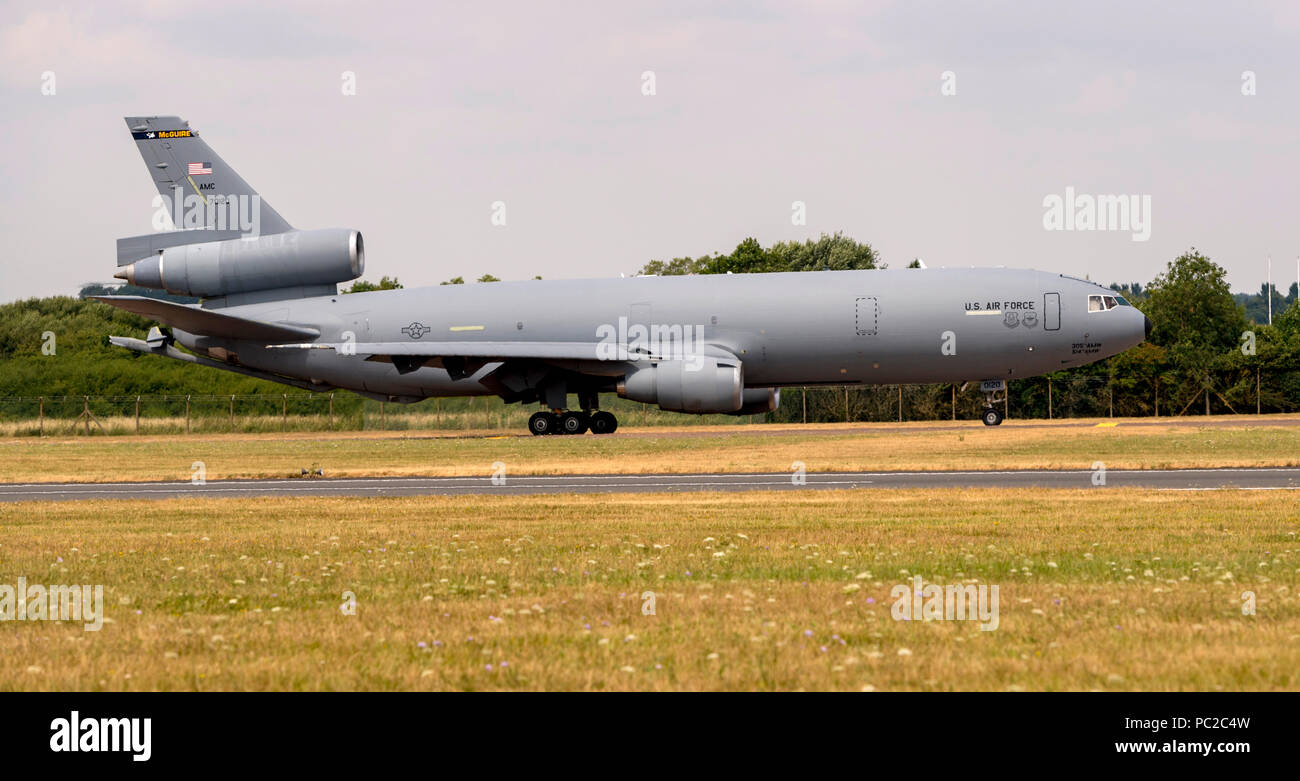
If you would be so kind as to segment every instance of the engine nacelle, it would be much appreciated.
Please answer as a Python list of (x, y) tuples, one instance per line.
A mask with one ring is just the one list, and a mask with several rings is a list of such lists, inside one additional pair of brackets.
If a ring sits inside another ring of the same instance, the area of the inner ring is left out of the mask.
[(168, 247), (155, 256), (142, 259), (120, 270), (115, 276), (138, 286), (164, 289), (173, 294), (208, 297), (287, 287), (333, 284), (358, 278), (364, 271), (364, 244), (359, 231), (344, 229), (324, 229), (267, 235), (252, 239), (235, 239)]
[(730, 414), (741, 415), (763, 414), (776, 411), (780, 402), (780, 388), (745, 388), (742, 395), (742, 405), (740, 409)]
[(715, 358), (701, 356), (688, 360), (664, 361), (654, 365), (635, 370), (617, 384), (618, 396), (638, 401), (657, 404), (662, 410), (700, 414), (733, 413), (742, 407), (744, 390), (741, 366), (721, 363)]

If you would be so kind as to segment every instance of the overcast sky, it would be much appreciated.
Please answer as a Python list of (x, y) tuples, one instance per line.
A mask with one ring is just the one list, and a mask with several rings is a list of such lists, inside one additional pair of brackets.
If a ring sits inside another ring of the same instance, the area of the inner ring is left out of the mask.
[[(151, 231), (153, 186), (121, 117), (178, 113), (295, 227), (355, 227), (366, 235), (368, 279), (395, 274), (409, 287), (490, 272), (505, 279), (616, 276), (655, 258), (727, 252), (748, 235), (766, 244), (839, 231), (872, 244), (893, 267), (921, 256), (929, 266), (1031, 266), (1109, 281), (1148, 281), (1191, 245), (1227, 267), (1234, 290), (1258, 290), (1270, 253), (1280, 289), (1295, 281), (1300, 230), (1300, 4), (1294, 3), (1166, 3), (734, 3), (410, 3), (60, 3), (0, 2), (0, 300), (75, 292), (81, 283), (112, 279), (115, 238)], [(1134, 242), (1132, 231), (1046, 231), (1045, 197), (1076, 193), (1150, 196), (1150, 240)], [(491, 225), (494, 201), (506, 203), (506, 226)], [(806, 204), (806, 225), (791, 224), (794, 201)], [(355, 72), (356, 95), (343, 95), (343, 71)], [(1243, 94), (1243, 71), (1253, 71), (1254, 95)], [(644, 95), (645, 71), (654, 73), (654, 95)], [(55, 95), (41, 92), (53, 72)]]

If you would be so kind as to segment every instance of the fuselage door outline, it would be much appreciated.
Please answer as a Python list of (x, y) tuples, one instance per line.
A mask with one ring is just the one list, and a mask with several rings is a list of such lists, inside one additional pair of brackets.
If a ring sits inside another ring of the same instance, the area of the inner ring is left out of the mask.
[(1044, 330), (1049, 331), (1056, 331), (1060, 330), (1060, 294), (1056, 292), (1048, 292), (1044, 294)]

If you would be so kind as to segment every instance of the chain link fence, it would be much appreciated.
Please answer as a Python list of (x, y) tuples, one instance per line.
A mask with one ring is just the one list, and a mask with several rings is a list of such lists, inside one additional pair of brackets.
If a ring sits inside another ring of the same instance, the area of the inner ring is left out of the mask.
[[(392, 430), (432, 430), (486, 432), (525, 431), (528, 417), (537, 409), (536, 405), (505, 404), (500, 398), (487, 396), (431, 399), (415, 404), (380, 402), (348, 393), (299, 393), (222, 395), (174, 394), (0, 397), (0, 436), (134, 435), (204, 433), (257, 433)], [(699, 417), (666, 412), (642, 403), (606, 398), (602, 404), (627, 425), (680, 425), (752, 422), (749, 418), (721, 415)]]
[[(1273, 377), (1260, 373), (1244, 378), (1209, 377), (1199, 382), (1159, 377), (1123, 378), (1104, 375), (1070, 375), (1007, 381), (1007, 392), (998, 394), (997, 406), (1010, 419), (1045, 419), (1123, 417), (1160, 417), (1213, 414), (1253, 414), (1300, 411), (1300, 394), (1281, 381), (1292, 377)], [(976, 382), (967, 387), (952, 385), (914, 385), (787, 388), (782, 391), (781, 408), (767, 417), (773, 422), (809, 423), (824, 422), (970, 420), (979, 418), (986, 401)]]
[[(415, 404), (384, 403), (348, 393), (300, 393), (225, 395), (49, 396), (0, 398), (0, 436), (33, 436), (354, 431), (378, 430), (521, 431), (536, 405), (506, 404), (494, 396), (431, 399)], [(1257, 374), (1252, 382), (1173, 383), (1156, 378), (1134, 380), (1103, 376), (1074, 375), (1010, 381), (998, 404), (1009, 419), (1042, 418), (1134, 417), (1300, 411), (1300, 397), (1265, 383), (1267, 378)], [(711, 425), (722, 424), (976, 420), (984, 408), (984, 396), (976, 385), (895, 385), (791, 387), (782, 389), (781, 405), (777, 412), (743, 416), (717, 415), (696, 416), (665, 412), (651, 405), (615, 398), (602, 398), (602, 406), (617, 415), (624, 425)]]

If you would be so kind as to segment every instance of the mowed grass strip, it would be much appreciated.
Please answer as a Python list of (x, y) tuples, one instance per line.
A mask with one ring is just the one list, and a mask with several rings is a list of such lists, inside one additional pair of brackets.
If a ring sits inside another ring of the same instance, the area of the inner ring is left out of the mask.
[(0, 482), (88, 482), (189, 480), (201, 461), (206, 479), (294, 477), (317, 465), (327, 477), (490, 475), (496, 462), (505, 463), (508, 474), (784, 472), (800, 461), (811, 471), (934, 470), (959, 469), (1089, 469), (1100, 460), (1110, 469), (1151, 468), (1290, 466), (1300, 464), (1300, 426), (1255, 425), (1201, 426), (1182, 421), (1124, 421), (1113, 427), (1008, 423), (991, 429), (977, 422), (885, 425), (848, 430), (835, 426), (732, 426), (709, 430), (632, 429), (604, 437), (452, 436), (445, 433), (385, 435), (356, 434), (221, 435), (23, 439), (0, 440)]
[[(0, 690), (1079, 690), (1267, 690), (1300, 688), (1300, 509), (1290, 492), (1172, 492), (1098, 488), (1089, 490), (868, 490), (730, 494), (119, 501), (0, 504), (0, 583), (103, 584), (108, 622), (96, 633), (69, 622), (0, 623)], [(999, 627), (987, 632), (971, 621), (898, 621), (891, 617), (892, 589), (916, 574), (938, 584), (998, 585)], [(356, 616), (342, 614), (344, 591), (356, 596)], [(1254, 594), (1255, 615), (1242, 614), (1247, 592)], [(654, 615), (645, 615), (646, 592), (654, 592)]]

